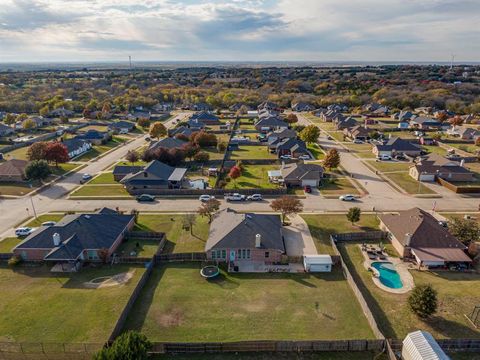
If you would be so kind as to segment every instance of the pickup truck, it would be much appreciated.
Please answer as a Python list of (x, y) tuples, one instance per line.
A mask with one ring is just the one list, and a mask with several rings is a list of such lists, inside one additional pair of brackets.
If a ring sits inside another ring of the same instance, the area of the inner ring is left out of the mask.
[(225, 194), (224, 198), (227, 202), (232, 201), (242, 201), (246, 200), (246, 196), (238, 193), (232, 193), (230, 194)]

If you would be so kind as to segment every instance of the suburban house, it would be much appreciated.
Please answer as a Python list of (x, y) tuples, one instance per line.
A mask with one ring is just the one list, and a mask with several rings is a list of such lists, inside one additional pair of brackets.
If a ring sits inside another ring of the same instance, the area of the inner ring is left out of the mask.
[(410, 123), (406, 121), (401, 121), (397, 124), (397, 128), (402, 129), (408, 129), (410, 127)]
[(68, 110), (63, 107), (52, 110), (48, 113), (48, 117), (71, 117), (75, 115), (74, 111)]
[(0, 164), (0, 182), (22, 182), (26, 180), (25, 175), (25, 169), (29, 162), (25, 160), (15, 159), (11, 159)]
[(268, 145), (270, 151), (275, 151), (276, 149), (277, 144), (278, 144), (285, 139), (293, 139), (297, 138), (297, 134), (295, 130), (290, 129), (286, 128), (282, 128), (284, 129), (274, 131), (269, 133), (267, 137), (267, 141)]
[(265, 101), (258, 105), (257, 109), (259, 112), (262, 111), (279, 111), (280, 107), (276, 104), (272, 102), (268, 101)]
[(186, 126), (192, 130), (193, 131), (198, 131), (203, 130), (206, 126), (207, 125), (203, 122), (197, 119), (190, 119), (186, 122)]
[(479, 130), (468, 127), (459, 127), (457, 128), (456, 129), (456, 133), (461, 139), (466, 140), (475, 140), (479, 138), (480, 136), (480, 132)]
[(191, 115), (190, 120), (198, 120), (198, 121), (203, 123), (206, 125), (217, 125), (221, 124), (219, 118), (215, 115), (209, 112), (205, 111), (200, 111), (202, 112), (196, 113)]
[(288, 164), (282, 164), (280, 171), (280, 175), (283, 180), (284, 184), (288, 187), (302, 187), (307, 186), (318, 187), (323, 177), (324, 170), (321, 166), (316, 164), (294, 163), (290, 163)]
[(304, 102), (298, 102), (296, 103), (292, 103), (291, 107), (293, 111), (300, 112), (311, 111), (315, 110), (315, 107), (312, 105), (308, 103)]
[(135, 123), (127, 121), (118, 121), (110, 124), (108, 127), (111, 131), (118, 134), (118, 133), (122, 134), (127, 133), (135, 129)]
[(122, 180), (126, 175), (133, 173), (136, 173), (142, 170), (143, 170), (144, 166), (137, 166), (131, 165), (133, 166), (125, 165), (116, 165), (113, 170), (113, 175), (114, 181), (120, 182), (118, 181)]
[(339, 112), (348, 112), (349, 108), (347, 105), (339, 103), (335, 103), (327, 106), (327, 110), (333, 110)]
[(435, 119), (427, 117), (421, 116), (416, 117), (410, 120), (410, 127), (424, 130), (439, 129), (442, 127), (442, 123)]
[(182, 188), (184, 184), (184, 180), (187, 169), (185, 168), (176, 168), (156, 160), (153, 160), (140, 170), (136, 172), (130, 173), (124, 176), (120, 181), (129, 192), (137, 190), (142, 190), (143, 193), (147, 193), (151, 190), (178, 189)]
[(308, 150), (304, 141), (296, 138), (285, 138), (277, 143), (275, 147), (275, 152), (279, 157), (283, 155), (290, 155), (295, 158), (304, 155), (310, 155)]
[(145, 119), (150, 120), (151, 116), (151, 114), (150, 112), (142, 111), (134, 111), (136, 112), (128, 113), (125, 117), (126, 119), (132, 121), (137, 121), (140, 119)]
[(172, 137), (166, 137), (161, 139), (156, 142), (152, 142), (149, 147), (149, 149), (164, 148), (169, 149), (178, 148), (182, 148), (188, 142)]
[(185, 126), (179, 126), (179, 127), (171, 129), (168, 130), (168, 135), (172, 137), (176, 136), (177, 135), (183, 135), (189, 137), (194, 131), (191, 129)]
[(203, 102), (200, 102), (193, 104), (191, 107), (192, 110), (197, 111), (211, 111), (212, 109), (213, 108), (209, 105)]
[(393, 156), (400, 154), (407, 155), (413, 157), (419, 156), (422, 151), (420, 147), (410, 142), (398, 137), (391, 137), (386, 143), (382, 145), (378, 144), (373, 147), (372, 151), (375, 155), (380, 156), (384, 155)]
[(452, 182), (461, 181), (476, 181), (474, 173), (459, 164), (458, 162), (450, 160), (439, 155), (432, 153), (416, 162), (416, 164), (412, 165), (409, 170), (410, 176), (416, 180), (421, 181), (434, 181), (439, 178)]
[(261, 266), (274, 264), (282, 261), (283, 256), (286, 252), (282, 231), (282, 223), (279, 215), (248, 213), (239, 213), (232, 209), (228, 208), (218, 212), (213, 219), (209, 231), (209, 235), (205, 246), (205, 250), (208, 260), (228, 263), (229, 267), (229, 271), (253, 271), (254, 266)]
[(92, 129), (76, 136), (75, 138), (78, 139), (87, 141), (94, 145), (101, 145), (105, 143), (111, 139), (111, 133), (106, 131), (104, 132)]
[(415, 117), (416, 117), (416, 115), (409, 111), (401, 111), (397, 113), (396, 113), (393, 115), (392, 116), (393, 119), (396, 119), (400, 121), (398, 122), (408, 122)]
[(418, 208), (414, 208), (406, 211), (400, 211), (395, 214), (385, 214), (379, 215), (380, 224), (380, 228), (388, 233), (389, 238), (393, 246), (400, 255), (406, 260), (416, 261), (419, 267), (440, 267), (456, 265), (469, 265), (472, 261), (465, 252), (466, 246), (456, 239), (446, 228), (439, 224), (437, 219), (425, 211)]
[(280, 118), (273, 116), (268, 117), (262, 118), (257, 121), (255, 125), (255, 129), (260, 132), (265, 133), (272, 131), (284, 129), (288, 129), (288, 124)]
[(370, 132), (372, 131), (363, 125), (357, 125), (351, 128), (347, 128), (343, 130), (344, 134), (349, 138), (354, 141), (356, 140), (365, 141), (370, 139)]
[(63, 271), (75, 271), (79, 269), (82, 262), (100, 262), (104, 256), (101, 251), (105, 251), (107, 261), (126, 237), (127, 232), (133, 228), (136, 216), (119, 214), (113, 210), (105, 208), (96, 213), (88, 214), (74, 214), (64, 216), (61, 221), (52, 226), (41, 226), (13, 249), (13, 253), (26, 261), (44, 261), (68, 265)]
[(88, 141), (76, 138), (70, 138), (72, 139), (62, 140), (64, 141), (62, 143), (66, 146), (69, 158), (71, 159), (83, 154), (88, 151), (92, 148), (92, 144)]
[(332, 122), (336, 121), (336, 122), (344, 120), (344, 118), (345, 118), (343, 114), (336, 110), (328, 110), (324, 112), (323, 112), (320, 117), (322, 121), (327, 122)]
[(0, 136), (6, 136), (11, 135), (15, 133), (15, 130), (13, 128), (6, 125), (2, 123), (0, 123)]
[(336, 129), (339, 130), (341, 130), (353, 127), (357, 125), (357, 122), (354, 118), (350, 117), (344, 118), (343, 115), (341, 120), (334, 121)]

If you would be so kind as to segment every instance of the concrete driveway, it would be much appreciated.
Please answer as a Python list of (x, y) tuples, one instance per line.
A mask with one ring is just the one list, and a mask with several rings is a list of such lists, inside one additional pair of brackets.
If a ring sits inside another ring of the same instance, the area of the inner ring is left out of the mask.
[(298, 215), (288, 217), (290, 218), (291, 225), (283, 228), (284, 239), (286, 248), (287, 255), (292, 256), (297, 256), (317, 254), (317, 251), (308, 226), (303, 219)]

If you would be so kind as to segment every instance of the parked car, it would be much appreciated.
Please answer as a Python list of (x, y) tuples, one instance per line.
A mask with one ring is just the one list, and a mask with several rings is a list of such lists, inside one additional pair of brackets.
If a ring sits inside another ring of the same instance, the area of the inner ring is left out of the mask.
[(263, 199), (262, 195), (260, 194), (252, 194), (247, 197), (247, 200), (252, 201), (262, 201)]
[(246, 196), (238, 193), (235, 193), (231, 194), (225, 194), (225, 197), (224, 197), (227, 202), (234, 201), (242, 201), (246, 200)]
[(287, 154), (286, 155), (282, 155), (281, 154), (280, 159), (291, 159), (293, 158), (292, 155)]
[(396, 155), (395, 158), (397, 160), (403, 161), (408, 159), (403, 155), (401, 154), (398, 155)]
[(80, 182), (82, 184), (83, 184), (90, 180), (91, 178), (92, 180), (92, 175), (86, 173), (84, 174), (83, 174), (81, 179)]
[(359, 139), (356, 139), (352, 142), (355, 144), (363, 144), (364, 142), (363, 141)]
[(356, 199), (356, 197), (355, 196), (350, 194), (345, 194), (347, 195), (341, 195), (339, 198), (340, 200), (345, 201), (355, 201)]
[(327, 136), (327, 140), (332, 140), (334, 139), (330, 136)]
[(56, 223), (55, 221), (48, 221), (44, 222), (40, 225), (47, 227), (53, 226), (57, 224)]
[(139, 202), (151, 202), (155, 200), (155, 196), (148, 194), (141, 194), (136, 197), (136, 200)]
[(310, 158), (311, 157), (307, 154), (305, 154), (298, 157), (300, 160), (309, 160)]
[(36, 229), (37, 228), (24, 227), (20, 227), (15, 230), (15, 235), (19, 237), (23, 236), (27, 236), (34, 232)]
[(392, 157), (390, 155), (382, 154), (378, 156), (377, 160), (382, 161), (387, 161), (392, 160)]
[(451, 154), (446, 155), (446, 158), (449, 159), (459, 159), (461, 156), (457, 154), (453, 153)]
[(204, 194), (199, 197), (199, 200), (203, 202), (206, 202), (210, 200), (215, 199), (215, 197), (211, 195)]
[(304, 192), (307, 193), (311, 193), (312, 191), (312, 189), (310, 185), (305, 185), (304, 188)]

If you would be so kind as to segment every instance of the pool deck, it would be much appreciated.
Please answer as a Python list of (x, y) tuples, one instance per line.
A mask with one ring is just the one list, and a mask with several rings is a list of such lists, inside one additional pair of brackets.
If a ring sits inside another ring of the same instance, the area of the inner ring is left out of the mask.
[[(372, 272), (372, 279), (376, 286), (385, 291), (391, 293), (398, 294), (402, 294), (406, 293), (410, 291), (415, 287), (413, 278), (408, 269), (408, 264), (403, 262), (398, 258), (387, 256), (386, 260), (370, 260), (364, 251), (361, 251), (365, 259), (364, 263), (364, 267), (368, 270), (370, 269), (373, 262), (388, 262), (392, 263), (400, 277), (403, 285), (401, 288), (396, 289), (388, 287), (381, 283), (380, 279), (374, 275), (376, 274)], [(361, 245), (358, 245), (360, 248), (361, 250)]]

